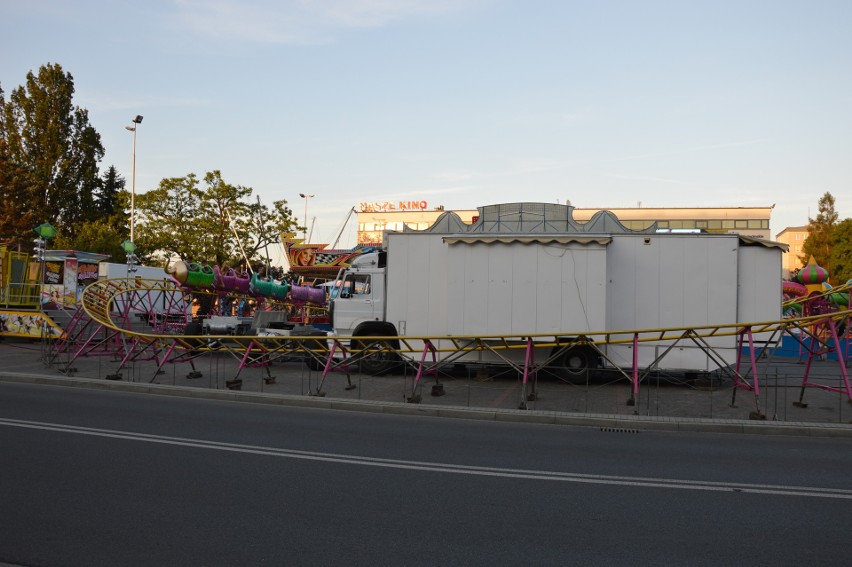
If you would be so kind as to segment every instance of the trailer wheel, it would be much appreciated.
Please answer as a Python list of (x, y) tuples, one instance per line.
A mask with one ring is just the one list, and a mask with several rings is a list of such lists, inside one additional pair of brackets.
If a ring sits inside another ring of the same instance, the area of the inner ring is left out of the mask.
[(584, 375), (597, 366), (595, 354), (588, 347), (570, 347), (562, 356), (559, 361), (559, 365), (564, 372), (570, 376), (579, 376)]
[(386, 346), (381, 342), (377, 341), (371, 343), (369, 337), (378, 335), (365, 335), (359, 340), (353, 340), (351, 346), (356, 349), (368, 351), (359, 361), (361, 371), (369, 375), (378, 376), (388, 373), (394, 366), (396, 362), (396, 358), (394, 353), (388, 351)]

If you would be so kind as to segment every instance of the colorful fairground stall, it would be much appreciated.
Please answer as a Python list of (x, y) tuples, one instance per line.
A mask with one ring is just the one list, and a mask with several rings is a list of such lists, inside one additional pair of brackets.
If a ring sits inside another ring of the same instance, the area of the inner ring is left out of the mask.
[(19, 246), (0, 245), (0, 336), (11, 336), (35, 338), (46, 336), (60, 336), (62, 331), (56, 320), (58, 315), (76, 309), (83, 288), (98, 279), (99, 263), (107, 259), (107, 255), (71, 250), (44, 250), (42, 241), (41, 248), (37, 242), (35, 254), (22, 250)]
[(363, 253), (373, 251), (373, 247), (358, 246), (350, 249), (330, 249), (325, 243), (308, 243), (296, 237), (295, 233), (284, 233), (282, 238), (294, 283), (309, 288), (321, 289), (323, 295), (322, 304), (313, 301), (309, 302), (295, 313), (292, 320), (330, 329), (328, 313), (326, 306), (329, 298), (334, 295), (336, 290), (331, 287), (339, 271), (349, 266), (351, 261)]
[[(852, 279), (844, 284), (833, 286), (828, 283), (829, 272), (817, 264), (812, 255), (807, 265), (801, 268), (791, 280), (782, 282), (783, 298), (782, 310), (785, 318), (812, 317), (847, 311), (850, 307), (850, 290), (852, 290)], [(849, 339), (852, 331), (844, 320), (833, 330), (826, 326), (827, 321), (814, 323), (811, 328), (797, 329), (783, 337), (780, 348), (776, 350), (775, 356), (803, 358), (824, 357), (828, 359), (849, 361), (852, 350)]]
[(307, 285), (318, 285), (335, 279), (338, 272), (341, 268), (348, 267), (352, 259), (365, 252), (374, 251), (372, 247), (357, 247), (349, 249), (329, 249), (327, 244), (307, 243), (290, 233), (282, 235), (282, 242), (285, 248), (291, 272), (299, 283)]

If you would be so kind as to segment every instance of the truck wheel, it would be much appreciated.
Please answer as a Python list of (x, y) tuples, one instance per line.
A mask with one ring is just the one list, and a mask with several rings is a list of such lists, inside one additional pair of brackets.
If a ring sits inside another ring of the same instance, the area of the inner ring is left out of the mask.
[(584, 375), (597, 366), (594, 354), (591, 350), (585, 347), (572, 347), (565, 352), (560, 359), (559, 365), (564, 372), (570, 376), (579, 376)]
[(194, 349), (204, 345), (204, 341), (198, 339), (190, 338), (188, 337), (197, 336), (201, 336), (203, 332), (202, 324), (198, 320), (194, 320), (185, 325), (182, 333), (185, 337), (185, 344)]
[(368, 351), (359, 362), (361, 371), (369, 375), (378, 376), (386, 374), (394, 367), (396, 359), (395, 354), (388, 351), (386, 347), (380, 342), (370, 342), (368, 334), (361, 339), (352, 341), (352, 348)]

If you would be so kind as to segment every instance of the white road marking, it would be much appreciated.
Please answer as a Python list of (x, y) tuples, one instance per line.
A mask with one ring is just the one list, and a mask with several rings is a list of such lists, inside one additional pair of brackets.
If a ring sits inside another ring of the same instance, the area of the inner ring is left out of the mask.
[(852, 490), (827, 488), (686, 480), (574, 473), (474, 466), (379, 458), (319, 452), (303, 451), (166, 436), (83, 427), (51, 423), (0, 418), (0, 426), (15, 427), (161, 444), (278, 457), (366, 466), (481, 476), (610, 485), (743, 493), (842, 499), (852, 499)]

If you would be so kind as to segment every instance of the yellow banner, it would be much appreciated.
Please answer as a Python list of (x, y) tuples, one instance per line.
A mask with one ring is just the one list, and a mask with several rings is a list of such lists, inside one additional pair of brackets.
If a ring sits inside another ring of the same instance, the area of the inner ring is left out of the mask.
[(0, 335), (5, 336), (9, 336), (31, 338), (41, 338), (44, 331), (44, 337), (58, 338), (63, 335), (63, 330), (49, 317), (43, 313), (31, 311), (20, 311), (0, 310)]

